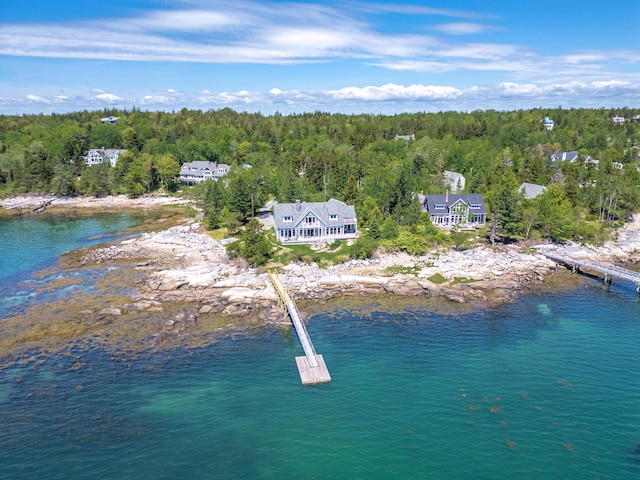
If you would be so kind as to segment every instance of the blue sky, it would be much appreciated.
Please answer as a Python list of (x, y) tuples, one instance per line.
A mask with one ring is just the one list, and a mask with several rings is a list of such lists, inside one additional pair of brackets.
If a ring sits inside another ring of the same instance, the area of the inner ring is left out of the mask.
[(44, 113), (117, 108), (172, 111), (186, 107), (205, 110), (229, 107), (238, 111), (296, 113), (315, 111), (386, 114), (423, 111), (494, 109), (503, 110), (537, 107), (640, 107), (640, 0), (493, 0), (361, 1), (337, 2), (312, 1), (122, 0), (96, 1), (6, 0), (0, 3), (0, 114)]

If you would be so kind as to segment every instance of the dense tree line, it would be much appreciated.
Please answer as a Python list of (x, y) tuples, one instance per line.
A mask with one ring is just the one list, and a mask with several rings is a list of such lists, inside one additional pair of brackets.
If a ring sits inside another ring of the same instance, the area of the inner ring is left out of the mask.
[[(554, 239), (602, 239), (608, 227), (623, 220), (638, 207), (640, 176), (637, 170), (640, 141), (640, 122), (632, 120), (640, 109), (556, 109), (423, 113), (388, 115), (348, 115), (317, 112), (295, 115), (239, 113), (229, 109), (214, 111), (182, 110), (177, 112), (105, 111), (46, 115), (0, 116), (0, 195), (37, 192), (61, 195), (101, 195), (123, 193), (134, 196), (159, 190), (174, 191), (182, 187), (176, 181), (181, 163), (200, 159), (230, 164), (231, 170), (224, 182), (205, 182), (192, 190), (207, 213), (208, 227), (226, 226), (232, 231), (244, 226), (269, 197), (281, 201), (323, 201), (332, 197), (356, 205), (361, 229), (369, 232), (367, 241), (392, 243), (400, 235), (410, 235), (419, 245), (440, 237), (425, 221), (417, 193), (444, 193), (443, 171), (461, 172), (467, 179), (465, 192), (483, 194), (489, 210), (488, 232), (491, 239), (544, 237)], [(126, 148), (115, 168), (106, 165), (86, 166), (82, 158), (90, 148)], [(548, 186), (546, 192), (535, 200), (525, 200), (517, 190), (522, 181)], [(549, 154), (562, 151), (580, 151), (579, 162), (549, 162)], [(542, 121), (546, 115), (555, 121), (554, 129), (547, 132)], [(115, 125), (101, 123), (100, 118), (112, 115), (120, 118)], [(396, 135), (415, 135), (415, 141), (396, 140)], [(613, 115), (628, 119), (622, 124), (612, 122)], [(589, 157), (599, 160), (599, 164), (587, 161)]]

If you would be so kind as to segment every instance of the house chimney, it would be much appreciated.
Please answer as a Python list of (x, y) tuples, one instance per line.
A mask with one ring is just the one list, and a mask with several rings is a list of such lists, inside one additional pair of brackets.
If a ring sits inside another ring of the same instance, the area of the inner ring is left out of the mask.
[(218, 162), (216, 161), (214, 161), (213, 166), (214, 171), (217, 170), (218, 166)]
[(449, 190), (446, 190), (445, 193), (445, 202), (448, 202), (449, 194)]
[(295, 205), (295, 209), (296, 211), (300, 211), (301, 209), (301, 204), (299, 199), (296, 199)]

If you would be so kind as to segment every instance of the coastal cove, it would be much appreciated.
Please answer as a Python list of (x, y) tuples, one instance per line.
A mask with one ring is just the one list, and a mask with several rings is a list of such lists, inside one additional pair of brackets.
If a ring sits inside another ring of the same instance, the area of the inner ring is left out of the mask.
[[(291, 265), (279, 273), (299, 299), (309, 331), (331, 370), (332, 384), (301, 388), (293, 358), (302, 351), (290, 327), (284, 322), (264, 274), (228, 262), (220, 245), (203, 233), (197, 222), (162, 220), (146, 233), (131, 231), (133, 225), (114, 222), (108, 229), (85, 236), (94, 246), (73, 251), (3, 281), (4, 291), (31, 286), (35, 294), (1, 320), (2, 342), (29, 331), (32, 336), (13, 349), (3, 342), (0, 374), (0, 420), (6, 428), (0, 441), (2, 478), (314, 478), (562, 478), (633, 478), (640, 473), (640, 388), (635, 380), (635, 366), (640, 350), (640, 303), (631, 284), (620, 282), (604, 288), (600, 279), (572, 274), (540, 256), (513, 250), (476, 249), (464, 252), (444, 252), (419, 259), (390, 254), (367, 262), (352, 262), (324, 271), (313, 266)], [(581, 253), (614, 261), (634, 259), (634, 228), (618, 234), (626, 247), (580, 248)], [(464, 276), (474, 282), (434, 284), (427, 279), (436, 271), (451, 280)], [(419, 276), (390, 273), (409, 262), (420, 262)], [(48, 323), (32, 323), (36, 315)]]

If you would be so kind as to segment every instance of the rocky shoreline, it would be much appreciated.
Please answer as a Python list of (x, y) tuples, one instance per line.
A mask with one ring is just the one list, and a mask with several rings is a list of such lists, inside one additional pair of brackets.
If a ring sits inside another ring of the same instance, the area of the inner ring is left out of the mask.
[[(73, 321), (89, 326), (118, 324), (124, 317), (137, 319), (153, 313), (163, 319), (161, 323), (146, 327), (141, 336), (149, 335), (154, 346), (169, 344), (188, 333), (203, 333), (209, 328), (231, 328), (242, 325), (289, 323), (282, 312), (277, 294), (264, 269), (256, 269), (228, 258), (224, 244), (211, 238), (199, 223), (190, 220), (186, 224), (106, 245), (67, 253), (61, 261), (69, 269), (107, 265), (121, 265), (113, 271), (132, 269), (135, 273), (135, 292), (128, 297), (118, 296), (115, 303), (77, 311)], [(333, 299), (398, 297), (414, 299), (427, 299), (477, 308), (509, 301), (526, 291), (545, 288), (545, 283), (554, 273), (567, 271), (540, 253), (557, 246), (542, 244), (525, 248), (520, 245), (495, 247), (479, 246), (468, 250), (438, 249), (420, 257), (399, 253), (383, 253), (370, 260), (354, 260), (324, 268), (311, 264), (296, 263), (277, 268), (281, 280), (296, 300), (309, 305), (318, 305)], [(569, 254), (618, 264), (634, 262), (640, 249), (640, 216), (617, 232), (617, 239), (602, 247), (568, 245), (563, 247)], [(102, 200), (105, 205), (134, 206), (140, 199), (127, 202), (125, 198)], [(97, 206), (102, 202), (85, 200), (72, 205)], [(162, 204), (162, 200), (141, 200), (146, 205)], [(115, 276), (110, 283), (125, 282)]]
[[(182, 311), (165, 321), (154, 336), (153, 345), (162, 345), (180, 336), (206, 317), (222, 317), (230, 324), (266, 324), (289, 323), (280, 307), (279, 299), (265, 272), (228, 259), (223, 245), (207, 236), (197, 222), (123, 241), (107, 247), (88, 250), (81, 257), (80, 266), (107, 264), (123, 260), (134, 261), (136, 271), (142, 275), (136, 286), (139, 293), (130, 304), (115, 308), (136, 312), (169, 310), (170, 305), (190, 305), (187, 311)], [(281, 280), (296, 300), (316, 305), (333, 299), (354, 297), (375, 298), (395, 296), (415, 299), (440, 299), (447, 303), (472, 305), (480, 307), (511, 300), (526, 290), (542, 286), (546, 278), (560, 268), (541, 254), (519, 252), (519, 247), (505, 247), (498, 249), (477, 247), (467, 251), (441, 250), (419, 258), (397, 253), (380, 255), (371, 260), (351, 261), (322, 269), (314, 264), (291, 264), (278, 269)]]

